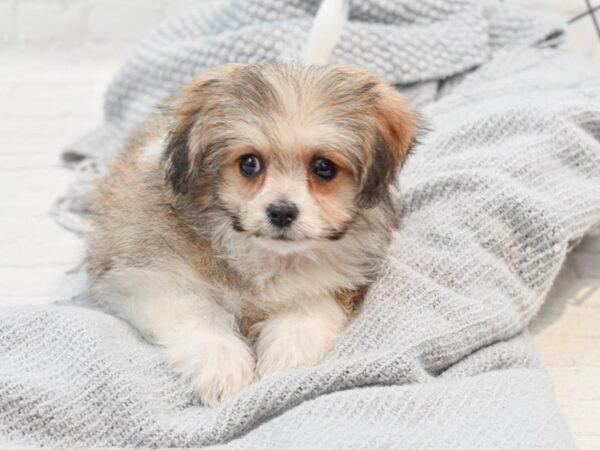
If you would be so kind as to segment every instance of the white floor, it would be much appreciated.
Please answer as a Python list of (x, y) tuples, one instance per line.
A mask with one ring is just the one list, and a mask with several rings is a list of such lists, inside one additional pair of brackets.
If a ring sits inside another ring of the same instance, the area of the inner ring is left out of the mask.
[[(41, 51), (38, 44), (31, 49), (0, 52), (0, 305), (16, 305), (26, 303), (47, 303), (56, 299), (59, 294), (58, 286), (65, 273), (76, 266), (84, 251), (79, 240), (56, 225), (47, 215), (53, 201), (64, 192), (72, 179), (72, 174), (60, 166), (59, 155), (61, 149), (83, 133), (101, 122), (102, 95), (108, 81), (118, 66), (124, 53), (123, 48), (113, 54), (110, 45), (100, 44), (93, 57), (84, 53)], [(580, 447), (585, 449), (600, 448), (600, 238), (588, 238), (570, 256), (546, 304), (531, 327), (547, 367), (556, 382), (556, 396)], [(580, 48), (592, 57), (598, 56), (588, 43), (585, 29)], [(572, 0), (556, 0), (556, 4), (573, 5)], [(544, 0), (522, 0), (532, 4)], [(579, 43), (576, 35), (571, 45)], [(594, 62), (600, 67), (600, 57)]]
[(83, 65), (53, 59), (45, 61), (38, 56), (0, 55), (0, 156), (0, 271), (0, 303), (5, 305), (26, 302), (45, 303), (55, 298), (62, 274), (72, 268), (82, 253), (82, 244), (78, 239), (55, 224), (48, 214), (52, 204), (65, 190), (72, 180), (72, 173), (60, 166), (59, 155), (61, 150), (81, 133), (100, 123), (102, 93), (109, 78), (115, 69), (114, 65), (98, 65), (89, 62)]
[(569, 256), (545, 304), (530, 328), (541, 353), (543, 361), (554, 380), (556, 397), (575, 437), (579, 447), (583, 449), (600, 449), (600, 237), (585, 239)]

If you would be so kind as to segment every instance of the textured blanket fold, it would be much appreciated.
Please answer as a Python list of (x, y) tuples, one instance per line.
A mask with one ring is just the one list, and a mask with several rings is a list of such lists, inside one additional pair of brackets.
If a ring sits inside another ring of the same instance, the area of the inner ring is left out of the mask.
[[(15, 443), (64, 447), (192, 447), (216, 445), (226, 448), (571, 448), (574, 444), (553, 398), (551, 384), (524, 329), (543, 303), (570, 245), (600, 220), (600, 78), (577, 59), (554, 49), (531, 46), (557, 32), (542, 20), (501, 8), (484, 9), (474, 1), (370, 0), (354, 4), (348, 33), (386, 33), (385, 41), (374, 36), (367, 49), (344, 43), (336, 51), (336, 60), (354, 62), (384, 73), (395, 82), (417, 83), (408, 90), (420, 100), (430, 131), (400, 174), (405, 214), (381, 276), (369, 292), (362, 308), (323, 363), (252, 385), (215, 409), (192, 405), (183, 382), (168, 373), (157, 348), (147, 343), (123, 321), (95, 309), (65, 305), (0, 309), (0, 436)], [(155, 103), (199, 68), (233, 59), (260, 61), (269, 59), (270, 41), (278, 56), (294, 46), (295, 36), (307, 31), (316, 2), (274, 0), (270, 2), (233, 1), (208, 12), (199, 10), (175, 20), (146, 40), (113, 83), (107, 96), (107, 125), (72, 147), (68, 158), (101, 167), (125, 134)], [(430, 33), (455, 28), (446, 43), (420, 32), (421, 26)], [(412, 79), (402, 63), (429, 65)], [(403, 30), (418, 40), (394, 47)], [(286, 29), (294, 36), (280, 44), (276, 30)], [(453, 82), (436, 82), (469, 70)], [(455, 51), (465, 57), (443, 60)], [(71, 210), (82, 206), (70, 196)], [(403, 58), (412, 51), (417, 59)]]

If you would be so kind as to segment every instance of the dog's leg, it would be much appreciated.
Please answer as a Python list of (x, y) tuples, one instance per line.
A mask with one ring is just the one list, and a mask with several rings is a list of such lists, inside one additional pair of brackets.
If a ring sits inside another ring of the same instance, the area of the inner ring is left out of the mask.
[(213, 406), (250, 384), (253, 378), (255, 362), (251, 349), (239, 334), (234, 317), (210, 299), (200, 286), (193, 286), (175, 275), (162, 272), (128, 268), (115, 271), (92, 284), (92, 292), (95, 297), (108, 304), (113, 311), (133, 325), (149, 340), (162, 346), (170, 367), (190, 384), (196, 397), (205, 405)]
[(347, 321), (347, 315), (337, 302), (333, 296), (326, 295), (316, 298), (304, 299), (283, 311), (273, 315), (257, 325), (258, 338), (256, 342), (257, 364), (258, 375), (262, 378), (266, 378), (293, 368), (313, 365), (319, 362), (329, 350), (339, 335)]
[(228, 398), (252, 382), (254, 374), (255, 361), (251, 350), (247, 344), (239, 335), (231, 317), (222, 310), (212, 310), (196, 317), (177, 321), (174, 326), (178, 330), (166, 334), (162, 339), (167, 360), (173, 369), (189, 382), (195, 393), (204, 405), (213, 406)]

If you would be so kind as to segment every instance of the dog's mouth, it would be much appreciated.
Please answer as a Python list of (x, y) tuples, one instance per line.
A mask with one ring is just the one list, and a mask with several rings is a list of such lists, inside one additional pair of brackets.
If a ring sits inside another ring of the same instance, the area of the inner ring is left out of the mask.
[(243, 226), (239, 217), (235, 214), (229, 212), (229, 216), (231, 220), (231, 225), (234, 230), (241, 233), (249, 233), (252, 237), (269, 241), (292, 242), (301, 242), (311, 240), (307, 237), (298, 237), (292, 236), (290, 229), (278, 230), (270, 230), (266, 231), (262, 230), (252, 231), (247, 229)]
[(309, 238), (305, 237), (292, 237), (288, 232), (266, 233), (260, 232), (256, 232), (252, 234), (253, 237), (264, 240), (284, 242), (302, 242), (310, 240)]
[(295, 240), (286, 236), (282, 235), (283, 236), (268, 237), (271, 239), (278, 241), (284, 241), (291, 242), (295, 241)]
[(306, 237), (294, 237), (284, 234), (258, 233), (253, 233), (250, 236), (258, 246), (275, 254), (285, 256), (295, 254), (304, 253), (314, 248), (320, 241)]
[(265, 243), (285, 243), (294, 244), (292, 243), (304, 244), (317, 241), (337, 241), (343, 238), (346, 234), (349, 228), (349, 224), (340, 230), (330, 230), (322, 237), (298, 236), (290, 227), (282, 230), (274, 229), (252, 231), (245, 228), (241, 225), (241, 222), (237, 216), (231, 214), (232, 224), (232, 228), (236, 231), (243, 233), (248, 233), (249, 236)]

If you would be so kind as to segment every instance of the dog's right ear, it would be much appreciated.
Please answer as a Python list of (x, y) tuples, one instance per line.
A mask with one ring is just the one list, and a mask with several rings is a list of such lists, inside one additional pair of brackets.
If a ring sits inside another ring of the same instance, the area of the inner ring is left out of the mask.
[(209, 134), (205, 120), (207, 111), (211, 108), (210, 104), (222, 95), (222, 86), (227, 78), (236, 70), (243, 66), (242, 64), (229, 64), (203, 72), (191, 82), (187, 84), (176, 94), (170, 98), (164, 108), (171, 122), (168, 134), (166, 147), (163, 157), (166, 167), (166, 180), (177, 194), (184, 194), (188, 192), (195, 176), (205, 157), (209, 146)]
[(166, 173), (166, 180), (171, 186), (176, 193), (185, 194), (189, 188), (193, 170), (190, 155), (189, 140), (193, 122), (189, 121), (174, 126), (169, 132), (167, 139), (167, 143), (165, 152), (163, 156), (167, 168)]

